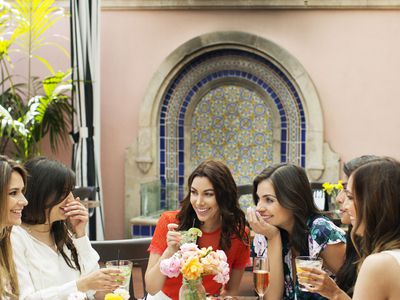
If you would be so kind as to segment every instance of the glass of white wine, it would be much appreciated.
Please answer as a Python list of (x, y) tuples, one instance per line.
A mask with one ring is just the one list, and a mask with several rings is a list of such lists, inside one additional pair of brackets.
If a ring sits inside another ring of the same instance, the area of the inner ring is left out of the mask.
[(255, 290), (259, 297), (259, 299), (263, 299), (264, 295), (265, 294), (269, 284), (269, 266), (267, 257), (254, 257), (253, 260), (253, 275)]

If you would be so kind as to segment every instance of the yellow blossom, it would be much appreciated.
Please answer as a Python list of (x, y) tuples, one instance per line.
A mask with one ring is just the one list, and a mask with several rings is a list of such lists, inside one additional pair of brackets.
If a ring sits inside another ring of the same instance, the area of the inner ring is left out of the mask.
[(0, 39), (0, 58), (4, 56), (5, 55), (7, 55), (9, 46), (10, 46), (10, 41), (8, 40)]
[(325, 191), (328, 193), (329, 196), (331, 194), (333, 189), (333, 185), (328, 182), (325, 182), (325, 184), (324, 182), (322, 186), (324, 190)]
[(184, 277), (189, 280), (194, 280), (199, 278), (202, 274), (204, 270), (203, 266), (200, 262), (198, 257), (189, 257), (183, 264), (181, 270)]
[(337, 184), (333, 184), (328, 182), (323, 183), (322, 188), (323, 186), (323, 190), (327, 192), (328, 195), (335, 195), (343, 189), (342, 180), (339, 180)]
[(105, 295), (104, 300), (123, 300), (123, 298), (119, 295), (117, 295), (113, 293), (109, 293)]

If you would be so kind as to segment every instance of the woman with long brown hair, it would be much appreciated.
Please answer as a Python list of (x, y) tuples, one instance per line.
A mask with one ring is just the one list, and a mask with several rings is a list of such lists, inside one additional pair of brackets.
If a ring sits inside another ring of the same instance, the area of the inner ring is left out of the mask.
[(14, 266), (10, 236), (12, 226), (21, 224), (21, 210), (28, 204), (23, 194), (26, 181), (26, 173), (24, 169), (14, 161), (0, 154), (0, 299), (18, 299), (19, 293), (19, 289), (16, 271)]
[(349, 204), (348, 208), (351, 220), (354, 227), (352, 233), (353, 238), (357, 235), (361, 235), (361, 245), (356, 247), (361, 258), (359, 262), (359, 272), (355, 287), (353, 299), (368, 299), (381, 300), (400, 299), (400, 288), (398, 281), (400, 274), (400, 224), (399, 220), (400, 212), (400, 162), (391, 158), (385, 158), (369, 163), (357, 169), (350, 177), (347, 189)]
[[(367, 163), (360, 167), (350, 176), (346, 191), (345, 206), (353, 226), (351, 236), (358, 254), (357, 266), (358, 274), (352, 299), (366, 300), (364, 299), (383, 300), (400, 299), (400, 288), (398, 282), (400, 274), (400, 225), (399, 221), (400, 211), (400, 162), (390, 158), (379, 158)], [(313, 269), (309, 270), (307, 283), (316, 285), (320, 271)], [(328, 299), (346, 300), (351, 298), (345, 293), (341, 290)]]
[(249, 210), (247, 215), (250, 226), (254, 232), (265, 236), (268, 241), (267, 255), (270, 263), (271, 281), (266, 295), (267, 299), (282, 299), (286, 300), (303, 299), (326, 299), (317, 293), (307, 293), (300, 290), (299, 286), (298, 277), (295, 271), (294, 258), (298, 256), (310, 256), (323, 258), (323, 267), (332, 273), (336, 273), (343, 263), (345, 254), (345, 233), (328, 219), (322, 216), (321, 212), (316, 207), (312, 195), (310, 184), (304, 169), (298, 166), (288, 163), (283, 163), (268, 167), (259, 174), (253, 181), (253, 196), (256, 206), (256, 210)]
[(179, 231), (189, 229), (194, 226), (202, 231), (202, 236), (198, 238), (197, 243), (201, 248), (211, 246), (215, 249), (225, 250), (227, 257), (227, 261), (230, 267), (230, 279), (226, 286), (224, 287), (212, 280), (212, 276), (206, 276), (203, 281), (206, 292), (212, 295), (237, 295), (239, 284), (245, 268), (249, 260), (250, 253), (245, 216), (239, 205), (236, 184), (228, 167), (221, 162), (208, 160), (201, 163), (191, 174), (188, 180), (188, 193), (182, 202), (182, 208), (178, 211), (170, 211), (162, 214), (157, 224), (149, 250), (150, 256), (145, 278), (146, 282), (146, 288), (150, 295), (154, 295), (166, 299), (165, 295), (173, 299), (178, 299), (178, 294), (182, 281), (182, 275), (176, 278), (167, 278), (160, 270), (160, 261), (173, 255), (179, 248), (179, 244), (182, 237)]
[(29, 160), (24, 165), (29, 175), (25, 194), (29, 202), (22, 214), (22, 224), (13, 228), (11, 236), (14, 257), (20, 289), (19, 299), (55, 299), (66, 300), (70, 294), (78, 292), (85, 292), (90, 299), (94, 294), (96, 298), (101, 299), (105, 297), (100, 293), (111, 292), (120, 285), (115, 281), (123, 278), (115, 274), (119, 272), (112, 269), (99, 269), (97, 252), (92, 248), (86, 233), (86, 227), (88, 220), (88, 212), (78, 198), (74, 198), (71, 192), (75, 184), (75, 176), (73, 171), (58, 161), (42, 157), (37, 157)]

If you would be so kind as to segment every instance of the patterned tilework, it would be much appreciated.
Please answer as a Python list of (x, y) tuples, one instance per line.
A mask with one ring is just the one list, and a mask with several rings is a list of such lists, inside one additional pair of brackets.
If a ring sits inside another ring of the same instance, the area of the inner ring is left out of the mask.
[[(306, 119), (300, 96), (295, 86), (283, 70), (265, 57), (256, 54), (234, 49), (223, 49), (203, 54), (187, 64), (170, 84), (164, 96), (160, 112), (160, 156), (161, 208), (177, 208), (184, 195), (184, 156), (190, 155), (191, 169), (200, 161), (209, 157), (220, 158), (229, 165), (238, 183), (249, 183), (258, 171), (272, 161), (273, 153), (272, 140), (273, 130), (280, 130), (280, 162), (290, 161), (305, 166)], [(185, 136), (185, 124), (190, 124), (190, 137)], [(191, 145), (190, 153), (184, 153), (185, 141)], [(277, 111), (277, 118), (272, 118), (272, 111)], [(273, 120), (280, 120), (274, 125)], [(188, 110), (194, 112), (186, 114)]]
[[(269, 106), (259, 94), (244, 87), (233, 85), (223, 85), (209, 91), (198, 103), (193, 113), (191, 125), (191, 162), (191, 169), (195, 168), (203, 159), (212, 158), (225, 162), (232, 171), (238, 184), (249, 184), (256, 174), (260, 173), (265, 166), (273, 162), (272, 154), (273, 128), (272, 112)], [(248, 207), (251, 203), (251, 197), (242, 197), (241, 206)]]

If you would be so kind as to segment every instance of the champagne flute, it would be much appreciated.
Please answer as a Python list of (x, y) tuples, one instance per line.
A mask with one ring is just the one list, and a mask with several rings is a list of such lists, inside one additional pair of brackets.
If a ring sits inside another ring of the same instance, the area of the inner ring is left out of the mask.
[(253, 275), (255, 290), (259, 297), (259, 299), (263, 299), (264, 295), (265, 294), (269, 284), (269, 268), (268, 261), (267, 257), (254, 257), (253, 260)]

